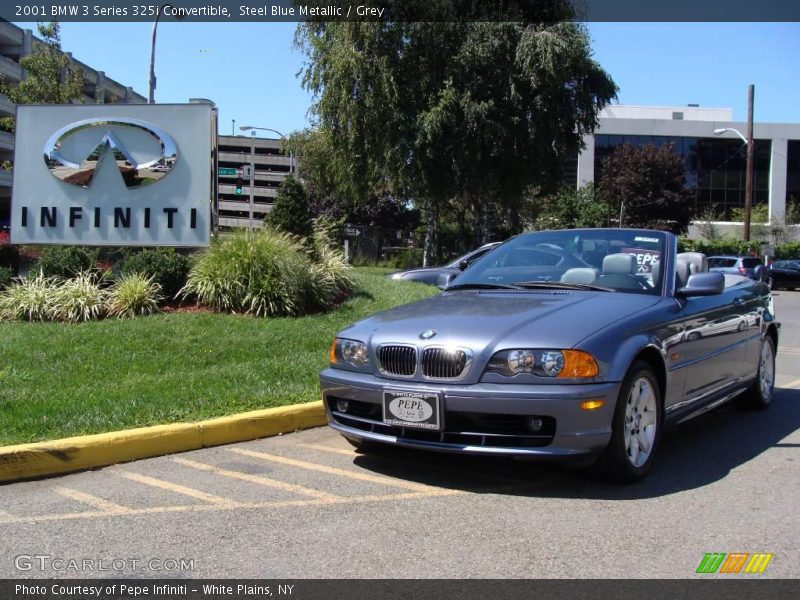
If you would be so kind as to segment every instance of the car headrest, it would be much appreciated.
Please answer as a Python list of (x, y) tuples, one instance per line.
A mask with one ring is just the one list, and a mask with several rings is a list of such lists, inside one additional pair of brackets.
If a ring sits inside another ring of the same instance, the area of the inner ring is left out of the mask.
[(595, 282), (599, 275), (599, 270), (595, 268), (571, 268), (564, 272), (560, 280), (561, 282), (570, 283), (591, 284)]
[(681, 255), (677, 255), (675, 266), (676, 280), (676, 290), (685, 287), (688, 281), (689, 277), (692, 273), (690, 263), (686, 258)]
[(623, 274), (634, 275), (637, 270), (637, 261), (635, 256), (631, 254), (621, 253), (607, 255), (603, 260), (602, 269), (602, 275)]
[(661, 261), (657, 261), (652, 264), (651, 270), (652, 276), (652, 282), (653, 286), (658, 286), (660, 278), (661, 270)]
[(697, 252), (685, 252), (677, 255), (678, 260), (682, 258), (689, 264), (690, 274), (708, 272), (708, 262), (707, 258), (704, 254)]

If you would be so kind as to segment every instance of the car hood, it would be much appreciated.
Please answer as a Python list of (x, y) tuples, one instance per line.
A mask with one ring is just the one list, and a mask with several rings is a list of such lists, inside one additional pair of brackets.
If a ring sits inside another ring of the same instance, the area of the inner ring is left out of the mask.
[[(440, 344), (467, 347), (478, 353), (518, 347), (559, 348), (573, 348), (589, 335), (619, 320), (652, 306), (662, 299), (658, 296), (588, 291), (524, 290), (483, 290), (445, 292), (431, 298), (385, 311), (355, 324), (340, 332), (340, 336), (363, 340), (374, 346), (387, 343), (403, 343), (421, 345)], [(428, 329), (437, 332), (431, 339), (423, 341), (419, 335)]]

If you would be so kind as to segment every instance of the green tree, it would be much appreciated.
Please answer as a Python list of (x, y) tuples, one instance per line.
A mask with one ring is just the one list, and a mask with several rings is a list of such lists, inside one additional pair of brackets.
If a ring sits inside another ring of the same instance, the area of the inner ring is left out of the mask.
[(612, 154), (603, 160), (600, 190), (619, 216), (621, 227), (643, 227), (668, 230), (677, 233), (685, 232), (692, 216), (692, 208), (685, 185), (685, 174), (682, 157), (673, 152), (671, 146), (656, 146), (652, 144), (643, 146), (625, 144), (616, 148)]
[(285, 232), (308, 238), (312, 235), (312, 223), (308, 203), (308, 199), (302, 184), (292, 176), (287, 176), (279, 187), (275, 203), (267, 218), (267, 223), (272, 226)]
[[(451, 203), (472, 215), (477, 241), (484, 241), (492, 212), (513, 217), (531, 185), (545, 190), (556, 186), (564, 161), (578, 152), (584, 135), (595, 128), (597, 114), (616, 94), (616, 85), (591, 57), (589, 38), (583, 25), (565, 21), (573, 15), (569, 4), (562, 0), (521, 2), (519, 19), (514, 22), (483, 22), (454, 19), (446, 22), (308, 22), (299, 24), (295, 41), (309, 58), (302, 83), (314, 94), (312, 112), (323, 141), (328, 140), (326, 157), (329, 181), (362, 202), (373, 189), (386, 189), (396, 196), (411, 198), (415, 206), (424, 210), (426, 222), (425, 263), (431, 258), (439, 216)], [(432, 1), (434, 8), (448, 4)]]
[[(79, 69), (71, 67), (69, 59), (61, 50), (60, 26), (56, 21), (48, 24), (41, 23), (37, 25), (41, 40), (36, 40), (31, 54), (20, 59), (20, 65), (26, 72), (25, 78), (18, 84), (14, 84), (4, 79), (0, 79), (0, 92), (17, 104), (66, 104), (83, 101), (84, 89), (83, 73)], [(13, 132), (13, 118), (8, 117), (0, 120), (0, 127)]]
[(583, 228), (607, 227), (610, 220), (610, 206), (605, 201), (599, 191), (592, 183), (577, 189), (564, 188), (557, 193), (549, 196), (544, 200), (536, 222), (536, 229)]

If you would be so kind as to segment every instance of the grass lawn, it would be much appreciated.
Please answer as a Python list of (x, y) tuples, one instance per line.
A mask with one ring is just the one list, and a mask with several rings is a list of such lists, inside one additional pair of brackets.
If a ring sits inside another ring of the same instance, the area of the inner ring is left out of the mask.
[(435, 294), (436, 288), (415, 283), (386, 281), (386, 269), (360, 268), (354, 271), (360, 290), (336, 311), (307, 317), (262, 319), (243, 316), (196, 313), (174, 313), (124, 320), (110, 320), (81, 324), (25, 323), (0, 323), (0, 446), (179, 421), (191, 421), (249, 410), (311, 401), (319, 398), (317, 375), (327, 364), (327, 351), (333, 335), (343, 326), (376, 312)]

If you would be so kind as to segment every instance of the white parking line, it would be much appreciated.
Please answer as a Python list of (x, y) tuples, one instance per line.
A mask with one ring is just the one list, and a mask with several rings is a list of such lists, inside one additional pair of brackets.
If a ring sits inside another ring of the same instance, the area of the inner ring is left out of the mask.
[(130, 508), (122, 506), (95, 496), (69, 488), (63, 487), (58, 487), (53, 491), (60, 495), (70, 499), (90, 506), (110, 514), (124, 514), (130, 512)]
[(213, 495), (189, 487), (127, 471), (118, 470), (113, 472), (118, 476), (147, 485), (174, 492), (205, 501), (212, 504), (227, 506), (237, 506), (240, 504), (229, 499)]
[(173, 457), (171, 460), (176, 463), (196, 469), (210, 472), (219, 475), (265, 486), (315, 498), (330, 500), (337, 500), (341, 497), (318, 490), (284, 482), (269, 478), (225, 469), (211, 465), (179, 457)]
[(432, 486), (380, 476), (372, 475), (362, 472), (352, 471), (294, 459), (268, 453), (252, 451), (240, 448), (231, 448), (227, 451), (241, 455), (313, 471), (364, 481), (421, 492), (437, 491), (442, 489)]
[(781, 388), (787, 388), (800, 389), (800, 378), (799, 378), (779, 386)]

